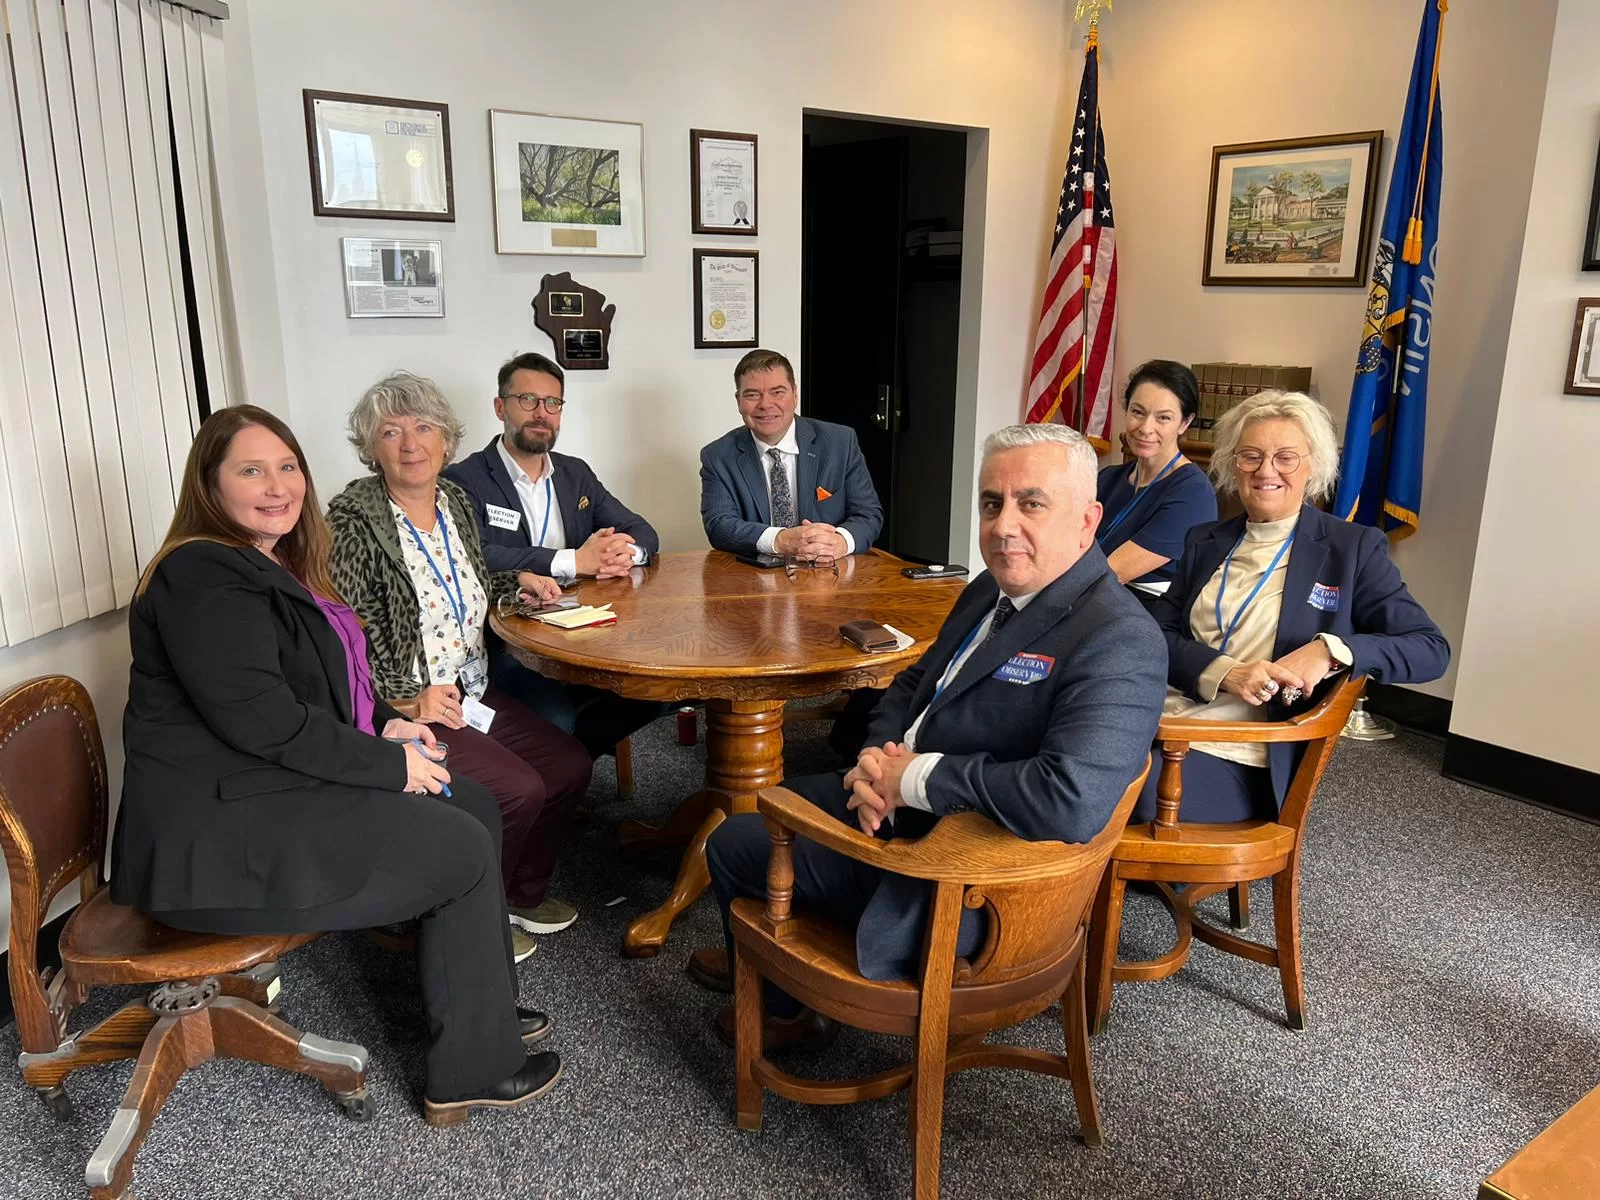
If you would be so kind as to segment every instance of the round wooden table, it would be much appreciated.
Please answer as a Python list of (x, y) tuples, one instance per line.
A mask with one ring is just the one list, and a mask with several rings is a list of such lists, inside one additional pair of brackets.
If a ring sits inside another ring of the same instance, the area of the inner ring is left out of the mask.
[[(632, 923), (623, 941), (626, 954), (652, 957), (664, 943), (673, 921), (710, 884), (704, 849), (709, 834), (731, 813), (755, 811), (756, 793), (783, 778), (783, 719), (786, 700), (848, 689), (883, 686), (927, 649), (965, 584), (962, 579), (910, 580), (900, 574), (907, 562), (877, 551), (840, 560), (837, 572), (801, 568), (791, 579), (784, 570), (752, 567), (721, 551), (664, 554), (648, 568), (635, 568), (627, 578), (583, 581), (576, 593), (584, 604), (610, 604), (619, 621), (613, 625), (566, 632), (530, 619), (492, 617), (493, 627), (519, 661), (547, 676), (643, 699), (705, 702), (707, 717), (706, 785), (685, 799), (659, 829), (628, 821), (621, 831), (624, 846), (687, 844), (673, 891), (663, 905)], [(904, 651), (868, 655), (843, 640), (838, 627), (859, 617), (894, 626), (917, 641)]]

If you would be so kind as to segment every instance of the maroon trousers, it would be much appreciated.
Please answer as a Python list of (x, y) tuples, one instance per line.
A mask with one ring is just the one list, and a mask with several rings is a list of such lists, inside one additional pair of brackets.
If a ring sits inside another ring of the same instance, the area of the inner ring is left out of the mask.
[(497, 713), (486, 735), (469, 727), (450, 729), (436, 723), (431, 726), (438, 739), (448, 745), (447, 767), (452, 775), (467, 775), (488, 790), (498, 803), (502, 822), (502, 871), (508, 903), (514, 907), (535, 907), (544, 899), (554, 866), (570, 835), (575, 809), (587, 791), (593, 763), (580, 742), (494, 686), (488, 687), (481, 701)]

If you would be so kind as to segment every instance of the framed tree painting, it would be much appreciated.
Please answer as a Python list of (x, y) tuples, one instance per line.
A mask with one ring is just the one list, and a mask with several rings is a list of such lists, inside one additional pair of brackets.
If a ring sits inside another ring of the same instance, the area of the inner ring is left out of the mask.
[(1217, 146), (1213, 148), (1203, 285), (1364, 287), (1367, 279), (1383, 132), (1379, 130), (1330, 136)]
[(645, 216), (642, 180), (642, 127), (639, 123), (603, 121), (492, 109), (489, 114), (497, 252), (504, 254), (540, 254), (643, 257), (645, 253)]

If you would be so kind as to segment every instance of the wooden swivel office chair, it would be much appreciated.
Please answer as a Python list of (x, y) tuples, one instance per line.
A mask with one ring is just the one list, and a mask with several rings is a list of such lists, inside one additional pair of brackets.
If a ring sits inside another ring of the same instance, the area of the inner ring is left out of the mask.
[[(1085, 918), (1108, 856), (1121, 835), (1149, 768), (1148, 761), (1099, 835), (1086, 845), (1023, 841), (974, 812), (946, 815), (920, 840), (881, 841), (843, 824), (785, 788), (761, 791), (757, 807), (767, 818), (773, 842), (766, 903), (743, 898), (733, 903), (731, 929), (737, 946), (735, 979), (737, 1124), (759, 1131), (765, 1090), (803, 1103), (840, 1104), (882, 1098), (908, 1087), (915, 1197), (937, 1200), (939, 1183), (943, 1092), (947, 1075), (975, 1067), (1004, 1066), (1051, 1074), (1071, 1081), (1085, 1143), (1100, 1146), (1102, 1133), (1093, 1084), (1084, 1005)], [(867, 864), (937, 885), (918, 980), (871, 981), (858, 973), (853, 932), (791, 908), (793, 877), (792, 843), (796, 834)], [(854, 1027), (915, 1038), (916, 1061), (858, 1080), (820, 1082), (802, 1079), (778, 1069), (762, 1054), (762, 977), (769, 978), (805, 1005)], [(1032, 1017), (1060, 1000), (1066, 1053), (984, 1044), (988, 1034)], [(957, 959), (955, 950), (962, 908), (984, 909), (988, 917), (987, 938), (974, 959)]]
[[(38, 1090), (53, 1115), (64, 1120), (73, 1112), (62, 1083), (76, 1069), (138, 1056), (122, 1105), (86, 1169), (85, 1180), (96, 1200), (121, 1200), (129, 1184), (137, 1151), (169, 1093), (186, 1070), (218, 1056), (245, 1059), (311, 1075), (333, 1091), (347, 1116), (368, 1120), (374, 1110), (364, 1084), (368, 1054), (358, 1045), (303, 1034), (264, 1009), (278, 994), (277, 958), (317, 935), (229, 937), (182, 932), (160, 925), (132, 908), (111, 903), (102, 875), (107, 823), (107, 781), (104, 751), (92, 703), (80, 683), (55, 675), (27, 681), (0, 696), (0, 838), (10, 879), (12, 908), (8, 971), (23, 1051), (19, 1060), (25, 1083)], [(93, 1028), (68, 1036), (66, 1021), (94, 985), (156, 984), (147, 999), (130, 1003)], [(42, 972), (37, 969), (37, 935), (53, 898), (76, 879), (82, 900), (60, 936), (61, 968)]]
[[(1100, 1033), (1109, 1017), (1114, 982), (1162, 980), (1177, 972), (1187, 959), (1193, 938), (1280, 971), (1289, 1027), (1305, 1028), (1305, 998), (1300, 945), (1299, 878), (1301, 850), (1311, 803), (1340, 734), (1367, 681), (1346, 677), (1310, 710), (1290, 720), (1278, 722), (1223, 722), (1176, 718), (1163, 718), (1158, 733), (1163, 759), (1158, 784), (1158, 811), (1154, 821), (1128, 827), (1111, 855), (1093, 908), (1088, 991), (1092, 1028)], [(1308, 743), (1291, 782), (1277, 821), (1252, 820), (1232, 823), (1180, 822), (1183, 762), (1192, 742)], [(1116, 958), (1127, 881), (1154, 881), (1177, 926), (1175, 948), (1152, 960), (1129, 963)], [(1205, 920), (1195, 912), (1200, 901), (1225, 890), (1230, 894), (1230, 923), (1236, 931), (1249, 926), (1249, 882), (1272, 878), (1276, 947), (1244, 939)]]

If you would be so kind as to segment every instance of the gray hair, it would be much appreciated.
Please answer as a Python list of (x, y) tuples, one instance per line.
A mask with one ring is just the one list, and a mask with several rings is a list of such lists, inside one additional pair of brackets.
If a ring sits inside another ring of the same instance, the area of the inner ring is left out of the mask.
[(1237, 480), (1233, 460), (1244, 431), (1251, 422), (1267, 419), (1287, 419), (1296, 423), (1306, 437), (1310, 450), (1310, 474), (1305, 494), (1314, 502), (1331, 494), (1338, 475), (1339, 445), (1333, 422), (1324, 406), (1303, 393), (1267, 390), (1247, 399), (1225, 414), (1215, 426), (1211, 465), (1211, 474), (1219, 492), (1224, 495), (1237, 493)]
[(1042, 445), (1058, 445), (1066, 450), (1068, 473), (1074, 481), (1092, 500), (1095, 495), (1098, 470), (1098, 456), (1093, 446), (1082, 434), (1068, 426), (1052, 423), (1016, 424), (1003, 427), (988, 435), (983, 444), (982, 462), (986, 463), (992, 455), (1004, 451)]
[(383, 418), (410, 417), (425, 420), (440, 427), (446, 438), (444, 463), (451, 462), (465, 432), (465, 426), (442, 393), (432, 380), (403, 370), (395, 372), (367, 389), (350, 413), (347, 424), (348, 440), (355, 449), (363, 465), (375, 473), (380, 472), (372, 451), (379, 424)]

